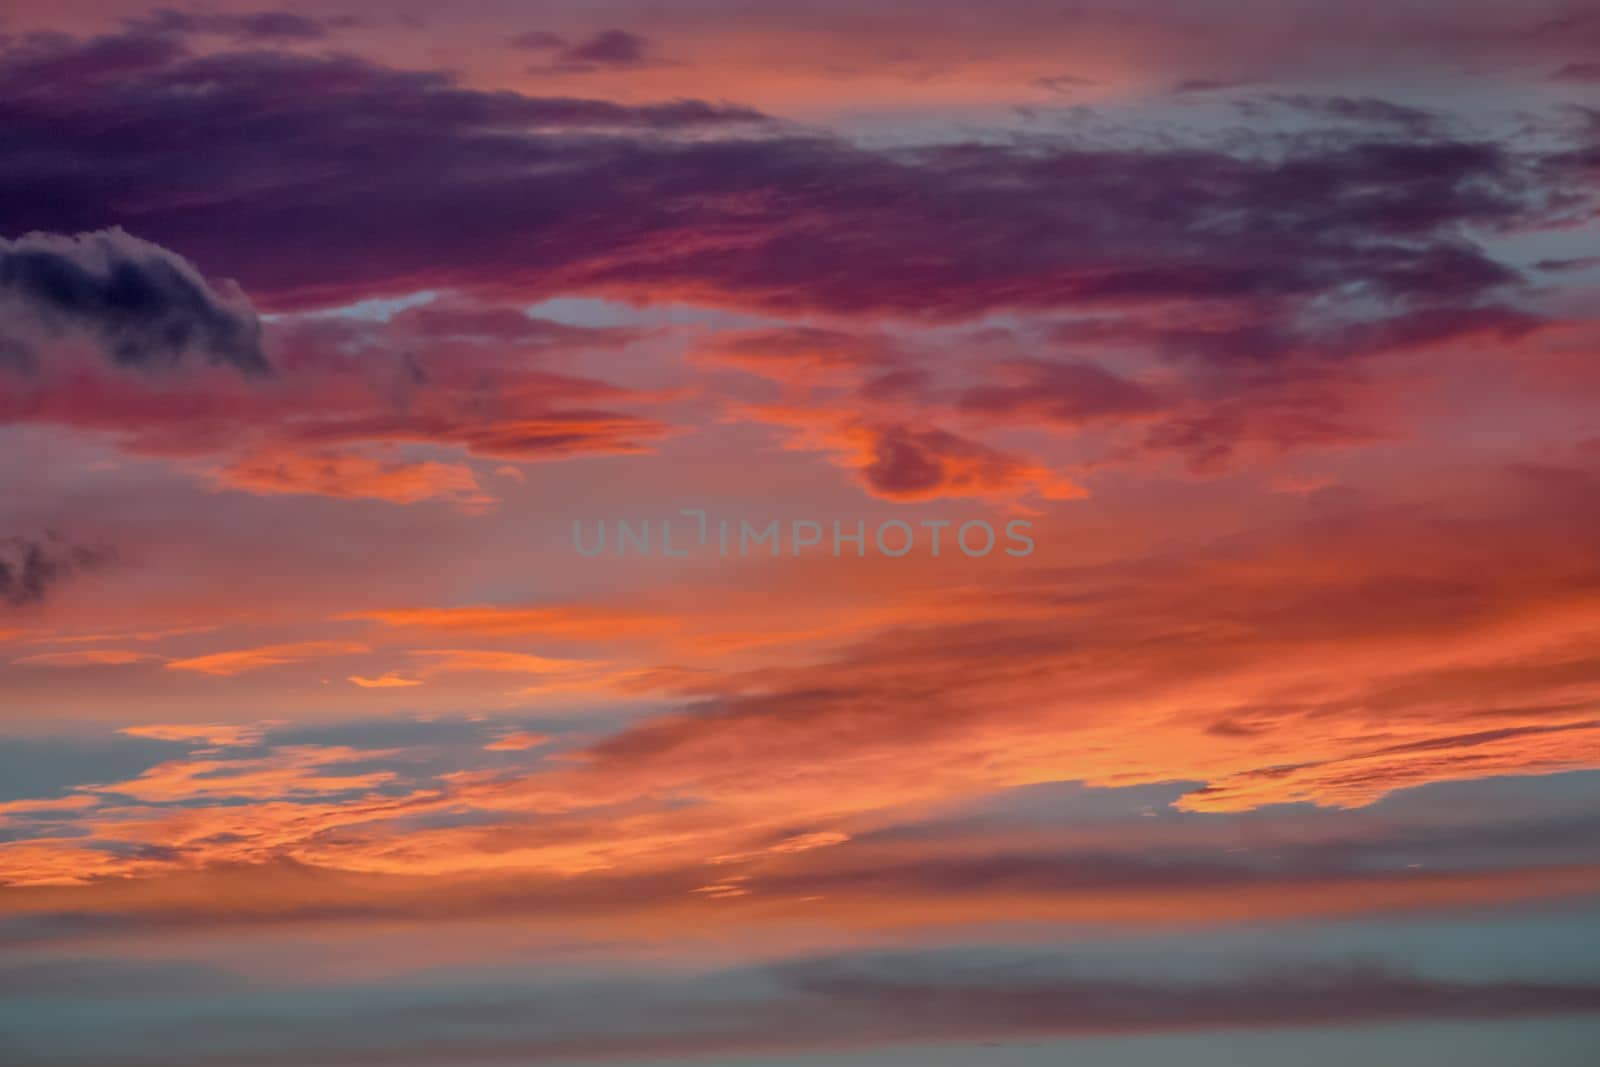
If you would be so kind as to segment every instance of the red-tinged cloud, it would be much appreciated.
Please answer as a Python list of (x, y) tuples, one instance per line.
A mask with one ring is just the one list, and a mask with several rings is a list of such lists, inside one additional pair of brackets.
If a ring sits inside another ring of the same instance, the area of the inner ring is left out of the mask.
[[(14, 878), (27, 880), (26, 861), (59, 873), (62, 852), (100, 840), (179, 848), (185, 865), (285, 857), (331, 869), (394, 873), (637, 872), (770, 852), (774, 844), (812, 834), (851, 836), (904, 812), (1065, 779), (1106, 787), (1188, 781), (1179, 809), (1223, 813), (1297, 802), (1356, 809), (1407, 787), (1496, 776), (1540, 774), (1600, 767), (1600, 730), (1591, 711), (1600, 676), (1589, 635), (1600, 581), (1589, 549), (1598, 515), (1595, 475), (1578, 454), (1565, 466), (1525, 467), (1466, 481), (1419, 512), (1402, 478), (1389, 497), (1324, 498), (1313, 516), (1220, 539), (1099, 562), (1028, 564), (937, 599), (940, 611), (887, 613), (876, 627), (840, 636), (806, 656), (746, 667), (713, 660), (692, 676), (656, 673), (653, 697), (677, 698), (671, 713), (648, 715), (531, 768), (478, 767), (461, 758), (408, 797), (367, 797), (287, 816), (265, 782), (259, 807), (196, 810), (153, 819), (102, 809), (87, 841), (19, 852)], [(569, 605), (394, 610), (360, 616), (396, 635), (428, 635), (403, 677), (443, 681), (457, 673), (547, 676), (548, 657), (523, 650), (438, 644), (435, 635), (606, 642), (614, 651), (688, 630), (673, 614)], [(171, 666), (226, 675), (304, 658), (362, 653), (365, 646), (323, 643), (217, 652)], [(212, 758), (201, 772), (163, 772), (204, 787), (225, 772)], [(154, 853), (140, 853), (125, 873), (160, 871)], [(682, 893), (727, 879), (686, 876)], [(433, 825), (446, 814), (470, 816), (468, 826)], [(555, 683), (582, 685), (558, 670)]]
[(1034, 494), (1049, 500), (1070, 500), (1088, 495), (1086, 491), (1069, 477), (1041, 463), (934, 426), (913, 425), (902, 422), (866, 420), (839, 412), (822, 399), (784, 405), (739, 405), (733, 411), (735, 417), (782, 428), (787, 449), (827, 454), (834, 464), (852, 472), (860, 485), (873, 495), (890, 500), (910, 501), (969, 497), (1016, 498)]
[(431, 499), (447, 499), (466, 507), (492, 506), (496, 499), (484, 491), (470, 467), (430, 461), (392, 462), (358, 453), (273, 453), (244, 455), (216, 472), (220, 485), (259, 494), (310, 494), (356, 499), (374, 499), (403, 505)]
[[(1587, 545), (1595, 515), (1592, 474), (1573, 468), (1517, 471), (1421, 518), (1404, 509), (1335, 510), (1315, 523), (1114, 565), (1022, 571), (944, 605), (943, 613), (903, 616), (813, 661), (694, 674), (691, 704), (631, 726), (532, 774), (455, 773), (437, 806), (502, 814), (565, 813), (582, 823), (545, 844), (508, 829), (420, 835), (370, 831), (362, 840), (277, 838), (299, 858), (356, 870), (403, 870), (427, 847), (441, 870), (630, 868), (645, 856), (722, 857), (757, 852), (749, 839), (803, 818), (817, 834), (885, 812), (1064, 778), (1109, 785), (1192, 780), (1181, 808), (1226, 812), (1298, 800), (1349, 809), (1417, 784), (1600, 767), (1600, 731), (1589, 709), (1600, 675), (1583, 633), (1597, 579)], [(672, 615), (552, 607), (407, 609), (370, 616), (396, 632), (597, 641), (656, 640), (681, 628)], [(505, 649), (422, 649), (412, 679), (431, 672), (549, 673), (549, 658)], [(210, 670), (241, 670), (310, 652), (270, 647), (199, 659)], [(374, 819), (360, 807), (328, 813), (318, 826)], [(633, 808), (621, 826), (578, 813)], [(503, 833), (523, 840), (512, 850), (496, 843)], [(235, 836), (257, 815), (239, 811)]]
[(779, 381), (803, 384), (851, 384), (869, 372), (901, 369), (908, 357), (902, 346), (888, 336), (816, 327), (792, 327), (781, 329), (731, 331), (714, 336), (696, 349), (695, 358), (704, 365), (732, 367)]
[[(1447, 520), (1355, 511), (1278, 538), (1219, 545), (1122, 570), (1065, 570), (1054, 586), (1034, 577), (959, 620), (883, 633), (816, 667), (755, 671), (725, 696), (685, 714), (649, 721), (595, 746), (571, 793), (613, 797), (694, 792), (748, 809), (764, 796), (773, 810), (813, 810), (818, 816), (1063, 777), (1111, 785), (1179, 779), (1210, 782), (1184, 803), (1211, 811), (1298, 800), (1343, 807), (1369, 803), (1395, 788), (1485, 774), (1540, 773), (1600, 766), (1600, 733), (1588, 708), (1600, 671), (1581, 637), (1596, 581), (1593, 557), (1579, 549), (1594, 521), (1594, 482), (1519, 475), (1449, 512), (1471, 539), (1451, 541)], [(532, 797), (566, 794), (555, 779), (527, 783)], [(817, 747), (835, 754), (825, 762), (796, 762), (792, 754)]]
[[(1559, 324), (1511, 307), (1428, 308), (1329, 329), (1306, 329), (1273, 313), (1100, 317), (1055, 324), (1049, 331), (1049, 343), (1081, 358), (1025, 358), (1002, 361), (991, 370), (992, 381), (964, 387), (955, 406), (959, 412), (986, 425), (1039, 425), (1069, 434), (1109, 430), (1108, 459), (1177, 454), (1196, 472), (1236, 467), (1241, 457), (1365, 446), (1401, 435), (1402, 407), (1422, 382), (1448, 374), (1451, 364), (1472, 353), (1511, 362), (1542, 335), (1579, 324)], [(1137, 373), (1115, 372), (1095, 361), (1109, 351)]]
[[(1311, 326), (1271, 305), (1229, 309), (1180, 307), (1136, 314), (1114, 313), (966, 330), (921, 331), (912, 336), (808, 327), (734, 332), (705, 340), (694, 354), (701, 367), (738, 369), (754, 377), (728, 383), (727, 416), (787, 430), (789, 447), (828, 453), (876, 494), (891, 499), (1018, 495), (1032, 489), (1048, 500), (1082, 496), (1073, 486), (1107, 467), (1155, 463), (1175, 454), (1191, 471), (1214, 475), (1256, 460), (1320, 451), (1352, 450), (1404, 436), (1406, 409), (1468, 358), (1501, 368), (1552, 364), (1565, 334), (1584, 335), (1588, 323), (1542, 316), (1507, 306), (1420, 309), (1354, 324)], [(1066, 448), (999, 446), (990, 442), (1022, 428), (1049, 430)], [(1072, 455), (1071, 466), (1044, 456)]]
[[(1107, 785), (1193, 780), (1180, 807), (1214, 813), (1304, 800), (1331, 807), (1360, 807), (1398, 789), (1442, 781), (1600, 766), (1600, 730), (1588, 709), (1600, 672), (1584, 636), (1595, 584), (1593, 560), (1578, 551), (1593, 520), (1588, 483), (1527, 472), (1456, 507), (1452, 522), (1475, 535), (1449, 546), (1407, 513), (1346, 513), (1314, 527), (1121, 566), (1034, 573), (952, 606), (947, 619), (880, 632), (808, 665), (773, 667), (698, 681), (704, 696), (675, 714), (647, 719), (535, 773), (458, 772), (438, 797), (420, 797), (377, 815), (367, 802), (282, 824), (271, 811), (221, 811), (184, 836), (191, 860), (284, 854), (329, 867), (367, 871), (617, 870), (771, 852), (797, 821), (811, 824), (802, 834), (854, 834), (845, 826), (888, 812), (1062, 778)], [(620, 635), (602, 615), (568, 619), (555, 610), (470, 610), (392, 614), (386, 622), (500, 634)], [(382, 819), (450, 810), (500, 813), (477, 829), (382, 829)], [(520, 654), (448, 658), (474, 668), (526, 665)], [(542, 812), (547, 836), (531, 835), (519, 819)], [(1424, 900), (1417, 881), (1381, 899)], [(320, 835), (334, 825), (363, 824), (359, 837)], [(165, 822), (146, 832), (149, 844), (175, 841)], [(115, 838), (129, 832), (112, 819), (95, 831)], [(1386, 608), (1374, 616), (1369, 598), (1381, 588)]]
[(939, 361), (939, 352), (915, 353), (904, 344), (884, 335), (805, 327), (773, 330), (738, 331), (712, 339), (695, 352), (697, 361), (706, 366), (735, 368), (783, 385), (786, 399), (778, 403), (736, 403), (729, 408), (731, 417), (776, 426), (787, 432), (786, 448), (827, 453), (835, 464), (853, 472), (863, 488), (883, 499), (910, 501), (957, 497), (1017, 497), (1033, 494), (1057, 501), (1085, 496), (1083, 488), (1045, 464), (932, 425), (916, 424), (946, 413), (941, 404), (923, 397)]
[[(260, 495), (307, 494), (405, 504), (441, 499), (472, 510), (495, 502), (472, 467), (451, 455), (526, 461), (645, 451), (670, 429), (664, 423), (609, 406), (655, 401), (655, 396), (541, 367), (551, 353), (571, 354), (631, 344), (638, 336), (630, 330), (569, 327), (514, 311), (443, 300), (399, 314), (387, 323), (318, 319), (281, 321), (268, 330), (265, 346), (271, 359), (249, 367), (183, 366), (179, 347), (148, 355), (109, 328), (76, 344), (57, 337), (30, 350), (27, 365), (0, 366), (0, 420), (107, 433), (128, 453), (212, 460), (212, 483)], [(139, 312), (136, 319), (153, 336), (184, 339), (195, 333)], [(83, 315), (103, 314), (91, 304)]]
[(875, 494), (890, 499), (912, 500), (954, 496), (1009, 495), (1033, 491), (1050, 500), (1073, 499), (1088, 495), (1080, 486), (1036, 463), (1018, 459), (998, 450), (939, 429), (916, 429), (905, 426), (854, 427), (842, 435), (855, 446), (860, 477)]
[[(1069, 436), (1096, 431), (1106, 437), (1098, 463), (1134, 461), (1168, 454), (1178, 455), (1190, 470), (1207, 474), (1237, 466), (1242, 454), (1279, 456), (1290, 453), (1349, 448), (1377, 443), (1393, 432), (1380, 409), (1387, 390), (1348, 369), (1314, 363), (1230, 367), (1221, 373), (1209, 370), (1192, 375), (1157, 365), (1152, 382), (1117, 375), (1098, 365), (1076, 361), (1023, 360), (996, 367), (993, 382), (972, 386), (961, 393), (956, 406), (963, 415), (989, 426), (1039, 425)], [(1248, 349), (1242, 346), (1225, 350), (1236, 355)]]
[(1014, 423), (1034, 419), (1067, 427), (1152, 414), (1164, 405), (1158, 390), (1113, 373), (1094, 363), (1034, 361), (1001, 365), (996, 376), (1003, 380), (970, 387), (960, 398), (960, 407), (968, 413), (993, 417)]

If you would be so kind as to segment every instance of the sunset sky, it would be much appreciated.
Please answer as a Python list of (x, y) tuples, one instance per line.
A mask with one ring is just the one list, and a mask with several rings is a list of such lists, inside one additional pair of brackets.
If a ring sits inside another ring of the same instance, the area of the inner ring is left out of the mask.
[[(1600, 1051), (1600, 8), (1535, 0), (924, 0), (353, 0), (349, 3), (21, 0), (0, 13), (0, 1063), (9, 1067), (1048, 1066), (1592, 1065)], [(651, 552), (618, 550), (618, 522), (654, 532)], [(739, 542), (776, 520), (777, 545)]]

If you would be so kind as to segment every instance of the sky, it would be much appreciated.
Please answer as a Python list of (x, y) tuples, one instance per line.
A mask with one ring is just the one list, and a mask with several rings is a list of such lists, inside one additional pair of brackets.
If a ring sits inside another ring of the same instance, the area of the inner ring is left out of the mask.
[(1576, 1067), (1600, 1056), (1600, 197), (1600, 12), (1580, 3), (1491, 0), (1044, 0), (347, 3), (19, 0), (0, 14), (0, 1057), (13, 1067), (668, 1067), (1449, 1063)]

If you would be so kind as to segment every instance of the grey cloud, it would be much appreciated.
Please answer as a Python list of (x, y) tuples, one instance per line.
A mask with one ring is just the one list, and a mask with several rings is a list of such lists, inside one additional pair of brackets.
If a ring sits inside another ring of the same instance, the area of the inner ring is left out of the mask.
[(69, 237), (35, 232), (13, 241), (0, 239), (0, 347), (11, 352), (10, 363), (34, 363), (39, 345), (58, 340), (85, 339), (111, 361), (119, 365), (151, 369), (169, 368), (198, 357), (211, 364), (230, 366), (246, 374), (266, 374), (270, 369), (261, 347), (261, 328), (254, 309), (235, 285), (209, 283), (189, 262), (164, 248), (115, 229)]

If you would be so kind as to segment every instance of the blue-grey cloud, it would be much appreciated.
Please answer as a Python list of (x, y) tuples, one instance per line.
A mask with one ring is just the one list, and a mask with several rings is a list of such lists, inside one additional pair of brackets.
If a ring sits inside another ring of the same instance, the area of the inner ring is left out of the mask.
[(162, 370), (193, 360), (232, 367), (246, 374), (267, 374), (269, 367), (261, 347), (261, 327), (253, 308), (234, 285), (208, 282), (190, 263), (166, 249), (113, 228), (71, 237), (35, 232), (11, 241), (0, 239), (0, 338), (13, 354), (13, 361), (34, 362), (39, 347), (55, 341), (86, 341), (114, 363), (131, 367)]

